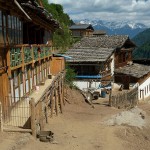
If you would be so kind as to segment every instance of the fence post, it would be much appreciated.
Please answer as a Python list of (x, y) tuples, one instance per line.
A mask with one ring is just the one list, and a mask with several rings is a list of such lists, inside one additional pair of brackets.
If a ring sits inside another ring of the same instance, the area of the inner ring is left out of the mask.
[(39, 102), (39, 108), (40, 106), (39, 110), (40, 108), (39, 117), (39, 121), (41, 129), (42, 131), (44, 129), (43, 116), (42, 103), (42, 101)]
[(54, 87), (52, 90), (51, 97), (51, 117), (53, 117), (54, 104), (54, 89), (55, 91)]
[[(58, 91), (57, 93), (58, 88), (59, 87), (55, 87), (55, 107), (57, 117), (58, 115)], [(56, 86), (56, 84), (54, 85)]]
[(63, 112), (63, 107), (62, 100), (62, 96), (61, 89), (62, 91), (61, 86), (61, 81), (60, 79), (59, 88), (59, 93), (58, 91), (59, 95), (60, 106), (60, 110), (62, 114)]
[(2, 107), (2, 103), (0, 101), (0, 131), (3, 132), (3, 120)]
[(33, 98), (32, 97), (30, 102), (31, 116), (31, 128), (33, 137), (37, 138), (36, 137), (36, 127), (35, 114), (35, 102)]
[(62, 99), (64, 106), (65, 104), (64, 91), (64, 78), (62, 76), (62, 89), (61, 87), (62, 93)]

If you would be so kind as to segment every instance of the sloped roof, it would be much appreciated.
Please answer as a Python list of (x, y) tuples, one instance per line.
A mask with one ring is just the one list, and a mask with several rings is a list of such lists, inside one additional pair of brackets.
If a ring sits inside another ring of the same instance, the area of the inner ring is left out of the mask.
[(85, 37), (81, 39), (82, 40), (74, 44), (73, 48), (91, 47), (95, 47), (108, 48), (117, 48), (122, 47), (127, 40), (129, 40), (129, 37), (126, 35), (103, 35), (105, 36), (93, 37)]
[(150, 67), (146, 65), (143, 65), (134, 63), (131, 65), (127, 65), (123, 67), (121, 67), (117, 69), (115, 69), (115, 73), (119, 73), (128, 75), (132, 76), (136, 78), (138, 78), (142, 77), (150, 72)]
[(94, 30), (91, 24), (74, 24), (76, 25), (71, 25), (73, 26), (69, 27), (70, 30), (75, 29), (89, 29)]
[(107, 60), (111, 55), (113, 53), (114, 49), (110, 48), (88, 48), (84, 47), (86, 48), (72, 49), (71, 49), (64, 54), (67, 56), (72, 57), (72, 59), (67, 59), (67, 62), (103, 62)]
[(102, 30), (95, 30), (93, 33), (93, 35), (105, 35), (106, 33), (106, 31)]
[[(19, 1), (21, 5), (26, 11), (28, 13), (35, 13), (33, 14), (41, 18), (51, 25), (55, 28), (59, 28), (60, 27), (58, 22), (54, 19), (53, 18), (52, 14), (51, 14), (45, 9), (38, 4), (35, 0), (29, 1), (24, 0), (22, 1), (23, 0)], [(30, 14), (29, 15), (30, 17)]]

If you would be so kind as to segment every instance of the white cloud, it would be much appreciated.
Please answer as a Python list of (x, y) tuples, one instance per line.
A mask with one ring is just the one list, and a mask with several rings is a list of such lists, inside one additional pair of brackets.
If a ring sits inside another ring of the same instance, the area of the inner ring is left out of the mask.
[(52, 3), (55, 3), (63, 5), (65, 12), (69, 14), (72, 19), (83, 19), (87, 18), (90, 19), (94, 18), (96, 19), (115, 20), (124, 20), (124, 19), (137, 22), (142, 22), (146, 24), (146, 25), (150, 25), (149, 17), (150, 15), (150, 0), (85, 0), (74, 0), (76, 1), (70, 0), (48, 0)]

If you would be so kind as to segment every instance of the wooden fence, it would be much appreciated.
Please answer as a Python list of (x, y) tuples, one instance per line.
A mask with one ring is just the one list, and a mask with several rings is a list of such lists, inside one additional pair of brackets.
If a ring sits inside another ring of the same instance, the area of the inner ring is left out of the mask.
[(42, 96), (40, 98), (36, 104), (34, 99), (31, 99), (31, 127), (33, 136), (36, 136), (36, 134), (38, 131), (39, 130), (43, 130), (45, 122), (46, 123), (48, 123), (48, 119), (49, 117), (53, 117), (54, 115), (58, 116), (60, 114), (58, 113), (63, 113), (63, 105), (65, 104), (64, 101), (64, 78), (65, 74), (63, 73), (59, 73), (61, 74), (57, 75), (51, 84), (46, 90)]
[[(28, 101), (24, 99), (18, 102), (18, 104), (14, 106), (9, 106), (2, 114), (2, 106), (0, 103), (0, 124), (1, 130), (11, 131), (32, 132), (33, 136), (36, 136), (38, 130), (43, 130), (45, 122), (46, 123), (48, 123), (48, 117), (53, 117), (54, 115), (58, 116), (60, 114), (58, 113), (63, 113), (63, 105), (65, 104), (64, 99), (64, 82), (65, 72), (60, 72), (53, 80), (52, 82), (47, 88), (44, 92), (42, 96), (37, 100), (36, 100), (32, 98)], [(21, 127), (21, 129), (16, 129), (11, 127)], [(22, 130), (24, 127), (24, 131)], [(7, 128), (4, 127), (8, 126), (7, 127)]]
[(137, 87), (132, 90), (128, 92), (121, 93), (110, 97), (109, 105), (114, 107), (121, 108), (131, 108), (137, 105), (138, 101), (138, 87)]

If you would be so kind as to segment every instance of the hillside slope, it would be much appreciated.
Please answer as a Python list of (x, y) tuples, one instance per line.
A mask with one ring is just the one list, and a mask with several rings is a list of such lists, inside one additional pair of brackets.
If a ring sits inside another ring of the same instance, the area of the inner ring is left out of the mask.
[(132, 39), (134, 41), (137, 46), (137, 47), (133, 52), (133, 58), (136, 59), (150, 59), (150, 28), (148, 29), (147, 29), (140, 33)]

